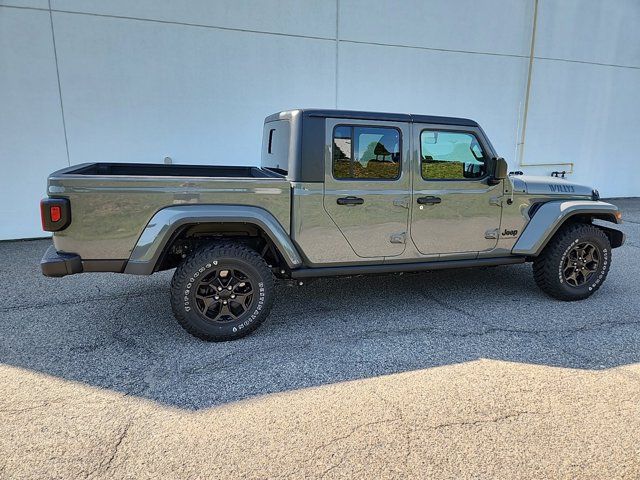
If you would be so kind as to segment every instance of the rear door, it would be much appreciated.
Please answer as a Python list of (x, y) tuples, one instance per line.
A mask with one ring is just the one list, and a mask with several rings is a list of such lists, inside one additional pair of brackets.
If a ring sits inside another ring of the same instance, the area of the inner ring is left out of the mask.
[(407, 123), (327, 119), (326, 131), (329, 150), (325, 161), (324, 208), (357, 255), (363, 258), (396, 257), (404, 252), (408, 226), (411, 176), (409, 159), (410, 129)]
[(415, 123), (413, 127), (414, 151), (417, 160), (414, 164), (414, 183), (412, 203), (411, 238), (422, 255), (448, 254), (474, 257), (477, 253), (494, 249), (497, 243), (501, 216), (501, 207), (497, 199), (502, 193), (502, 185), (489, 185), (488, 162), (491, 150), (479, 129), (472, 127), (441, 126)]

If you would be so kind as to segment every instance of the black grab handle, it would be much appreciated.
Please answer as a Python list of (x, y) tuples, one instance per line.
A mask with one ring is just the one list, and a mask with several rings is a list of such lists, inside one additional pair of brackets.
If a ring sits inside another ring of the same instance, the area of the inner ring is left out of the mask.
[(442, 201), (440, 197), (430, 196), (423, 196), (425, 197), (421, 197), (417, 198), (417, 203), (420, 204), (438, 204)]
[(364, 199), (362, 198), (357, 197), (353, 196), (349, 196), (347, 197), (338, 198), (337, 200), (337, 204), (340, 205), (360, 205), (364, 203)]

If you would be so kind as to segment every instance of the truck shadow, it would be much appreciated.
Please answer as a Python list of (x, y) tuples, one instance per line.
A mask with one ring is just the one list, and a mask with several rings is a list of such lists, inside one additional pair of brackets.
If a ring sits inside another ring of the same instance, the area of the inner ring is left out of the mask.
[(608, 280), (597, 294), (584, 302), (564, 303), (549, 299), (536, 288), (528, 265), (482, 269), (319, 280), (303, 287), (277, 286), (277, 300), (270, 318), (256, 333), (239, 341), (215, 344), (203, 342), (185, 334), (172, 317), (168, 287), (170, 272), (142, 278), (104, 274), (82, 275), (55, 280), (42, 278), (35, 267), (15, 278), (20, 262), (36, 262), (46, 242), (26, 242), (12, 247), (2, 246), (0, 255), (14, 247), (13, 262), (1, 273), (5, 287), (11, 285), (11, 292), (1, 310), (0, 337), (0, 363), (145, 398), (182, 409), (195, 410), (271, 393), (489, 358), (556, 367), (599, 370), (640, 362), (640, 309), (637, 286), (630, 277), (632, 254), (622, 247)]

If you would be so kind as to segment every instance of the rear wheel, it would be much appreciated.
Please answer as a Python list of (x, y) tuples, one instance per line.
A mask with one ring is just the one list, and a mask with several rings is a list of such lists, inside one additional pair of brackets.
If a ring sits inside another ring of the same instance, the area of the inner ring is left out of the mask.
[(533, 262), (534, 277), (537, 284), (545, 293), (555, 298), (566, 301), (571, 301), (585, 299), (594, 293), (603, 283), (609, 270), (611, 259), (611, 246), (609, 240), (602, 230), (592, 225), (584, 224), (573, 224), (562, 228), (550, 241), (543, 251)]
[(267, 317), (273, 301), (274, 289), (273, 277), (270, 270), (262, 258), (254, 251), (242, 245), (230, 244), (208, 245), (197, 250), (191, 255), (175, 270), (171, 286), (171, 301), (174, 314), (181, 326), (194, 336), (209, 341), (223, 341), (241, 338), (256, 329)]

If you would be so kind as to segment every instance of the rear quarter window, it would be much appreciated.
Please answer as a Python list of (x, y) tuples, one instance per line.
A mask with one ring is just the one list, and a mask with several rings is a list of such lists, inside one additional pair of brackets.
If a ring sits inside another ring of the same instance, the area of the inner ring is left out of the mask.
[(261, 166), (284, 174), (288, 173), (289, 165), (288, 166), (290, 131), (290, 122), (287, 120), (279, 120), (270, 122), (264, 124), (261, 158)]

